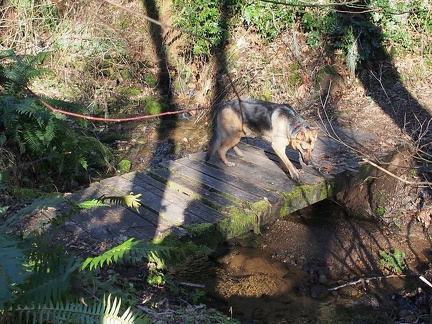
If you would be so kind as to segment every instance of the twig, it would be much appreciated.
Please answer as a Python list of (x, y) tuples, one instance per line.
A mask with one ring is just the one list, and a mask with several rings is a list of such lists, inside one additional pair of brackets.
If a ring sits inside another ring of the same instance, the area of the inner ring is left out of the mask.
[(204, 284), (192, 283), (188, 282), (184, 282), (180, 281), (179, 283), (178, 281), (178, 285), (187, 286), (185, 287), (200, 288), (205, 288), (205, 285)]
[[(379, 276), (367, 278), (362, 278), (355, 281), (345, 283), (335, 287), (329, 288), (328, 287), (327, 291), (335, 291), (345, 287), (352, 286), (361, 283), (367, 283), (372, 280), (379, 280), (391, 278), (399, 278), (414, 277), (417, 275), (401, 275), (391, 274), (393, 275), (383, 276)], [(429, 286), (432, 287), (432, 283), (426, 279), (423, 275), (419, 275), (418, 278)]]
[(356, 285), (360, 283), (366, 283), (372, 280), (379, 280), (391, 278), (405, 278), (409, 275), (398, 275), (392, 274), (394, 275), (383, 276), (379, 276), (367, 278), (362, 278), (355, 281), (345, 283), (335, 287), (329, 288), (328, 287), (327, 291), (335, 291), (345, 287)]
[(328, 116), (325, 108), (327, 104), (331, 89), (332, 81), (331, 83), (331, 79), (328, 87), (326, 96), (324, 102), (321, 103), (325, 116), (328, 122), (329, 127), (332, 133), (329, 131), (320, 113), (319, 108), (317, 111), (319, 117), (322, 123), (326, 133), (328, 137), (334, 140), (343, 145), (352, 151), (364, 156), (364, 154), (360, 151), (356, 149), (341, 139), (335, 130), (333, 126), (330, 121), (330, 119)]
[(432, 287), (432, 283), (425, 278), (425, 277), (421, 275), (420, 274), (419, 279), (425, 283), (429, 286)]
[[(273, 0), (262, 0), (260, 1), (279, 5), (284, 5), (294, 7), (337, 7), (345, 5), (346, 6), (353, 5), (359, 3), (361, 2), (357, 0), (348, 1), (344, 2), (326, 3), (321, 3), (303, 2), (295, 3), (285, 2)], [(362, 8), (365, 6), (361, 6)]]
[[(318, 115), (321, 121), (324, 126), (326, 134), (332, 139), (335, 140), (349, 149), (357, 153), (361, 156), (363, 156), (363, 161), (375, 167), (394, 178), (404, 183), (417, 186), (421, 186), (428, 187), (432, 186), (432, 182), (424, 181), (420, 182), (405, 180), (400, 177), (381, 167), (367, 158), (365, 154), (351, 146), (341, 139), (337, 134), (330, 121), (325, 109), (328, 99), (330, 93), (331, 83), (330, 82), (324, 102), (322, 102), (322, 107), (326, 118), (328, 122), (329, 127), (334, 136), (330, 132), (325, 123), (318, 108)], [(429, 122), (428, 125), (429, 127)]]
[(402, 182), (410, 185), (423, 186), (431, 186), (432, 184), (432, 182), (425, 181), (419, 182), (406, 180), (392, 173), (378, 165), (366, 158), (363, 158), (362, 160), (367, 163), (382, 171), (387, 174), (396, 179)]

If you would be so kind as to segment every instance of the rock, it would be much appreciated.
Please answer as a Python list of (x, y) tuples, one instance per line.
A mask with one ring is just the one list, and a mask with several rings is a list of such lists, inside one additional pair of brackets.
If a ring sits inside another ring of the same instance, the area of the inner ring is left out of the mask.
[(321, 274), (318, 279), (319, 283), (323, 285), (326, 285), (328, 282), (328, 280), (326, 276), (322, 274)]
[(312, 287), (310, 291), (311, 295), (312, 298), (316, 299), (320, 299), (325, 298), (328, 294), (327, 288), (324, 286), (320, 284), (312, 286)]

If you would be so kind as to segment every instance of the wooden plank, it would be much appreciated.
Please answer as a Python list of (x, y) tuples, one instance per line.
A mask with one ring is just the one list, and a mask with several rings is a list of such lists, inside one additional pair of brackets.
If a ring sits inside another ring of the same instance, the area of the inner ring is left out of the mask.
[[(270, 143), (264, 140), (257, 138), (249, 138), (247, 139), (243, 139), (239, 144), (240, 149), (247, 149), (253, 147), (260, 149), (261, 153), (266, 156), (270, 159), (274, 161), (278, 161), (279, 159), (272, 148)], [(299, 152), (287, 146), (286, 151), (287, 157), (295, 164), (300, 164), (299, 157)]]
[[(260, 168), (264, 168), (272, 170), (278, 172), (282, 175), (286, 174), (280, 165), (278, 156), (271, 152), (266, 152), (262, 149), (243, 143), (239, 143), (238, 146), (244, 155), (243, 159), (239, 157), (232, 151), (234, 150), (229, 150), (228, 153), (229, 159), (237, 164), (242, 162), (241, 161), (252, 163), (259, 166)], [(219, 156), (213, 156), (208, 162), (221, 161)], [(298, 168), (301, 165), (293, 161), (294, 166)]]
[(174, 161), (165, 161), (160, 164), (165, 167), (172, 172), (178, 175), (188, 179), (198, 185), (200, 184), (206, 188), (210, 190), (216, 191), (232, 200), (239, 202), (247, 201), (252, 202), (258, 201), (262, 198), (242, 190), (228, 183), (218, 180), (199, 171), (189, 168), (178, 161), (182, 160), (182, 159)]
[[(245, 159), (236, 160), (236, 166), (232, 167), (227, 166), (218, 158), (212, 159), (207, 163), (217, 168), (223, 169), (225, 173), (229, 174), (235, 177), (239, 177), (246, 180), (254, 179), (255, 185), (275, 192), (280, 191), (282, 192), (291, 191), (295, 184), (288, 176), (286, 173), (276, 166), (276, 170), (259, 166), (259, 160), (254, 163), (250, 162), (249, 152), (245, 154)], [(190, 159), (202, 160), (201, 157), (202, 153), (194, 153), (189, 156)]]
[[(140, 234), (134, 234), (134, 237), (139, 238), (143, 236), (150, 238), (154, 237), (159, 231), (154, 224), (140, 216), (132, 210), (127, 208), (124, 206), (118, 206), (114, 205), (110, 207), (99, 207), (90, 213), (94, 218), (102, 219), (106, 219), (108, 229), (116, 233), (125, 233), (131, 230), (138, 232)], [(109, 187), (104, 186), (100, 183), (91, 186), (97, 191), (92, 194), (98, 198), (102, 196), (118, 195), (119, 193), (111, 190)]]
[(203, 187), (198, 186), (183, 178), (172, 173), (168, 169), (162, 168), (149, 169), (149, 175), (154, 177), (165, 183), (169, 186), (194, 198), (202, 201), (206, 204), (214, 207), (220, 210), (225, 208), (229, 206), (238, 206), (238, 203), (228, 199), (221, 195), (214, 192), (208, 190)]
[(100, 182), (104, 185), (124, 193), (125, 192), (132, 192), (135, 194), (143, 194), (140, 198), (142, 204), (171, 223), (176, 226), (187, 225), (202, 222), (201, 218), (176, 204), (176, 199), (168, 195), (161, 191), (157, 194), (148, 191), (132, 181), (129, 181), (122, 177), (115, 177), (103, 180)]
[[(255, 186), (274, 191), (289, 192), (296, 186), (306, 183), (310, 184), (322, 181), (329, 176), (320, 173), (311, 167), (305, 167), (301, 169), (298, 169), (300, 174), (300, 183), (297, 183), (292, 180), (289, 175), (282, 170), (279, 165), (265, 157), (255, 154), (256, 149), (252, 148), (245, 150), (242, 145), (242, 151), (245, 158), (236, 160), (236, 166), (232, 167), (228, 167), (217, 157), (211, 158), (208, 164), (212, 166), (224, 170), (224, 172), (243, 179), (247, 181), (253, 181)], [(189, 155), (189, 158), (196, 161), (203, 161), (205, 153), (199, 152)], [(262, 150), (257, 150), (261, 153), (262, 153)]]
[(132, 225), (131, 221), (125, 221), (125, 219), (132, 215), (127, 209), (119, 206), (113, 206), (111, 207), (101, 207), (90, 210), (81, 211), (71, 220), (76, 224), (93, 237), (99, 240), (106, 239), (114, 239), (120, 236), (133, 237), (146, 240), (154, 236), (155, 232), (155, 227), (149, 223), (146, 224), (145, 231), (137, 231)]
[(174, 189), (173, 189), (141, 172), (136, 172), (134, 173), (129, 173), (122, 176), (124, 178), (131, 181), (152, 193), (168, 195), (174, 199), (176, 204), (180, 207), (196, 215), (204, 221), (207, 222), (214, 223), (226, 217), (225, 215), (217, 211), (195, 199)]
[[(142, 239), (149, 239), (154, 233), (155, 227), (151, 224), (136, 216), (129, 212), (125, 208), (118, 206), (112, 206), (110, 207), (98, 207), (88, 210), (82, 210), (71, 218), (71, 221), (89, 234), (98, 239), (105, 237), (108, 239), (122, 235), (127, 235)], [(105, 194), (111, 195), (115, 193), (97, 183), (85, 189), (65, 197), (78, 203), (84, 201), (98, 198)], [(66, 212), (70, 209), (70, 205), (63, 205), (56, 210), (55, 214)], [(119, 214), (132, 220), (126, 223), (122, 223), (119, 219)], [(128, 224), (136, 224), (141, 230), (134, 229)]]
[[(266, 197), (270, 203), (274, 203), (280, 200), (281, 197), (275, 193), (257, 186), (255, 182), (247, 182), (246, 180), (251, 180), (255, 181), (255, 179), (250, 177), (250, 176), (246, 179), (242, 179), (238, 177), (233, 176), (229, 174), (223, 170), (214, 168), (206, 164), (200, 163), (188, 158), (189, 159), (184, 159), (178, 160), (178, 162), (188, 167), (205, 174), (213, 177), (219, 180), (230, 184), (242, 190), (250, 193), (254, 195), (262, 198)], [(255, 170), (248, 169), (249, 175), (256, 172), (256, 168)]]
[[(147, 231), (148, 226), (152, 232), (154, 233), (153, 237), (159, 237), (164, 236), (168, 234), (173, 233), (180, 236), (184, 234), (182, 230), (176, 228), (176, 226), (171, 222), (161, 217), (156, 213), (149, 209), (142, 205), (137, 212), (135, 209), (127, 208), (135, 217), (130, 216), (130, 220), (129, 220), (138, 231), (143, 232), (144, 230)], [(104, 186), (99, 183), (93, 186), (98, 189), (96, 197), (100, 197), (102, 195), (121, 195), (128, 194), (130, 191), (124, 192), (114, 191), (108, 186)], [(154, 230), (151, 229), (152, 227), (146, 224), (149, 223), (154, 226)], [(142, 220), (145, 223), (141, 223)]]
[[(120, 210), (124, 210), (122, 216), (120, 223), (128, 224), (130, 229), (133, 229), (138, 232), (150, 238), (156, 237), (161, 235), (165, 235), (167, 232), (171, 232), (173, 227), (173, 223), (165, 222), (161, 221), (160, 217), (149, 210), (145, 208), (141, 209), (139, 213), (134, 209), (123, 206), (118, 206)], [(109, 195), (109, 187), (99, 184), (98, 189), (101, 194), (105, 195)], [(107, 214), (113, 213), (113, 207), (110, 208)], [(124, 228), (122, 228), (122, 232), (124, 232)]]

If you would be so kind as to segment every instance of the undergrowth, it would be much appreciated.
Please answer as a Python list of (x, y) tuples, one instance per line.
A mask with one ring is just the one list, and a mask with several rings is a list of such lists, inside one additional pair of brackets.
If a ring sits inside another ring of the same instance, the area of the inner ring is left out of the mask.
[[(91, 209), (104, 206), (109, 206), (114, 203), (137, 209), (139, 205), (139, 195), (131, 195), (108, 197), (103, 196), (97, 199), (76, 203), (63, 198), (47, 198), (36, 201), (31, 205), (8, 215), (8, 220), (0, 226), (0, 292), (0, 321), (9, 323), (50, 322), (58, 323), (62, 321), (79, 323), (90, 322), (118, 321), (124, 323), (152, 323), (150, 316), (144, 316), (130, 306), (138, 304), (131, 302), (133, 290), (131, 286), (118, 290), (113, 289), (113, 284), (107, 286), (98, 280), (101, 269), (114, 264), (128, 264), (136, 267), (147, 262), (153, 264), (159, 269), (163, 269), (167, 263), (180, 260), (191, 254), (210, 253), (206, 246), (198, 246), (190, 242), (182, 246), (168, 241), (159, 243), (144, 242), (131, 238), (99, 255), (83, 260), (65, 249), (62, 245), (56, 245), (45, 237), (47, 229), (59, 226), (83, 209)], [(14, 226), (22, 222), (30, 213), (41, 212), (48, 206), (57, 206), (62, 202), (68, 204), (69, 209), (47, 223), (41, 224), (31, 232), (12, 234)], [(153, 269), (147, 280), (150, 284), (157, 285), (166, 284), (162, 281), (154, 281), (157, 272)], [(92, 295), (82, 293), (87, 287), (92, 287)], [(0, 214), (3, 218), (7, 210), (3, 210)], [(192, 297), (198, 298), (195, 292)], [(115, 296), (116, 291), (120, 296)]]
[[(9, 180), (21, 185), (27, 185), (35, 178), (43, 185), (48, 187), (59, 180), (69, 182), (92, 167), (102, 171), (109, 166), (109, 161), (112, 157), (110, 150), (93, 137), (86, 135), (73, 127), (71, 122), (63, 115), (52, 112), (27, 92), (27, 87), (33, 78), (38, 77), (50, 71), (38, 67), (47, 57), (49, 53), (41, 52), (36, 55), (17, 55), (12, 49), (0, 53), (0, 149), (3, 154), (0, 156), (1, 164), (4, 168), (0, 171), (3, 179), (10, 175)], [(65, 101), (43, 98), (47, 102), (55, 105), (66, 111), (83, 112), (83, 107)], [(84, 127), (84, 122), (78, 121)]]

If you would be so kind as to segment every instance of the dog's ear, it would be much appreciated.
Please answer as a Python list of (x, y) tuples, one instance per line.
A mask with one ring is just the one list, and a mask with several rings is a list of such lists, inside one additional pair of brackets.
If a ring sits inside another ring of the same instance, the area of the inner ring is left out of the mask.
[(306, 138), (306, 134), (305, 130), (300, 130), (300, 132), (299, 130), (295, 136), (296, 139), (300, 141), (302, 141)]
[(319, 128), (309, 128), (305, 130), (300, 130), (295, 136), (297, 140), (301, 141), (305, 140), (309, 140), (309, 138), (317, 137), (319, 130)]
[(318, 128), (310, 128), (310, 136), (314, 137), (318, 135), (320, 129)]

